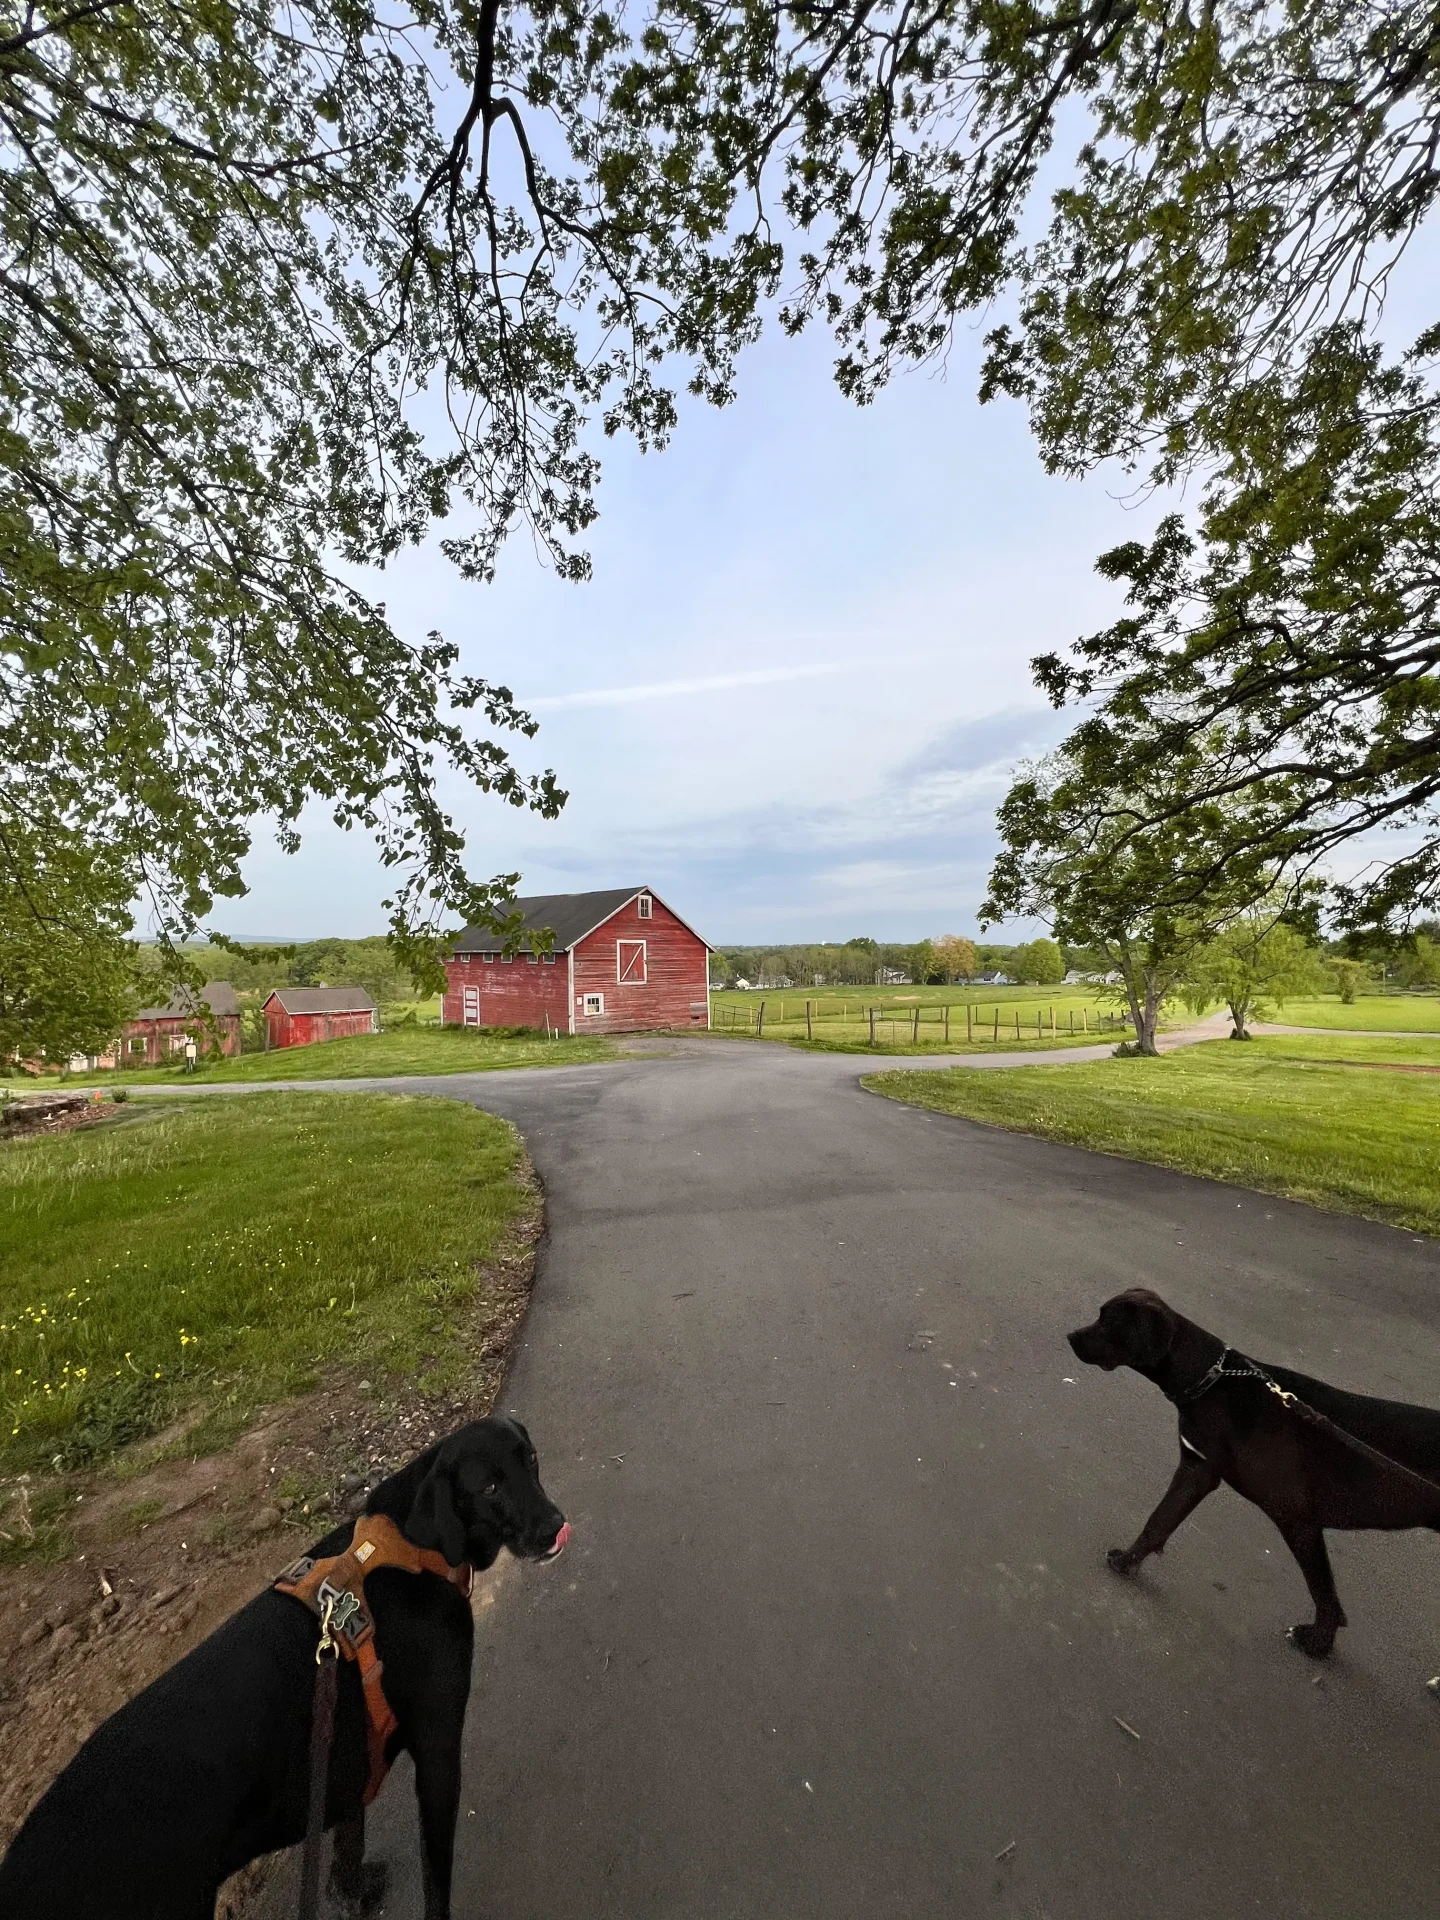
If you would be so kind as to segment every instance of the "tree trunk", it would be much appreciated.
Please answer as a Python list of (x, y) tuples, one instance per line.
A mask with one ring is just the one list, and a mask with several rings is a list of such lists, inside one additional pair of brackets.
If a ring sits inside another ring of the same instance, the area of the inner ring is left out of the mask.
[(1135, 1031), (1134, 1049), (1141, 1055), (1153, 1057), (1159, 1055), (1156, 1040), (1160, 1007), (1160, 1000), (1150, 976), (1142, 970), (1136, 979), (1126, 968), (1124, 979), (1126, 995)]
[(1140, 1054), (1149, 1057), (1158, 1057), (1157, 1033), (1160, 1008), (1160, 999), (1147, 979), (1143, 1000), (1138, 1004), (1136, 1026), (1136, 1047)]
[(1233, 1029), (1230, 1039), (1238, 1041), (1248, 1041), (1251, 1037), (1246, 1024), (1251, 1001), (1247, 998), (1233, 999), (1227, 1002), (1233, 1024)]

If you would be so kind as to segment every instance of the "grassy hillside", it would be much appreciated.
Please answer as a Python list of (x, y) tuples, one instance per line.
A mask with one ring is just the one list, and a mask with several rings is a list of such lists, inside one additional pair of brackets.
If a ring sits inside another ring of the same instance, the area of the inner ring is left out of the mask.
[(1298, 1036), (1256, 1040), (1243, 1045), (1221, 1039), (1151, 1060), (1117, 1059), (1072, 1066), (877, 1074), (864, 1081), (873, 1090), (908, 1103), (1090, 1149), (1137, 1159), (1430, 1232), (1440, 1232), (1440, 1043)]
[(463, 1357), (448, 1350), (446, 1319), (478, 1286), (477, 1266), (493, 1256), (511, 1222), (530, 1204), (517, 1138), (506, 1124), (457, 1102), (376, 1095), (322, 1096), (287, 1093), (232, 1100), (132, 1103), (102, 1127), (0, 1146), (0, 1473), (87, 1465), (197, 1407), (211, 1416), (217, 1433), (232, 1429), (259, 1406), (306, 1387), (326, 1360), (342, 1355), (361, 1366), (443, 1377)]

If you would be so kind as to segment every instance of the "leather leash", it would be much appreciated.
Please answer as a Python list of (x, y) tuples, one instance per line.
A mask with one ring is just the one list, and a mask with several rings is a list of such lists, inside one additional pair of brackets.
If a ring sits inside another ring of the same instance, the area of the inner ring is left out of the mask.
[(327, 1596), (316, 1654), (316, 1671), (309, 1755), (308, 1806), (297, 1920), (317, 1920), (329, 1769), (338, 1686), (339, 1649), (330, 1631), (335, 1602)]

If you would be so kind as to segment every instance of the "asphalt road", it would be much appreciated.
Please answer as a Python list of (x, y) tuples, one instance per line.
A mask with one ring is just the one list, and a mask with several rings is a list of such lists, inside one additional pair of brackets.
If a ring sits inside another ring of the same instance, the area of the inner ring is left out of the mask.
[[(503, 1566), (481, 1615), (454, 1900), (457, 1920), (905, 1920), (983, 1914), (1149, 1920), (1357, 1920), (1440, 1914), (1440, 1707), (1422, 1685), (1440, 1666), (1440, 1536), (1331, 1536), (1337, 1578), (1352, 1624), (1323, 1668), (1286, 1646), (1283, 1627), (1309, 1615), (1301, 1577), (1266, 1520), (1227, 1491), (1216, 1495), (1134, 1583), (1110, 1575), (1102, 1551), (1134, 1536), (1176, 1460), (1174, 1412), (1142, 1380), (1078, 1367), (1062, 1338), (1114, 1290), (1142, 1282), (1246, 1349), (1375, 1393), (1440, 1402), (1440, 1249), (1408, 1234), (911, 1109), (862, 1092), (854, 1058), (700, 1041), (668, 1059), (396, 1085), (470, 1099), (519, 1123), (547, 1188), (550, 1234), (504, 1403), (522, 1412), (576, 1539), (554, 1567)], [(372, 1847), (392, 1862), (391, 1920), (421, 1914), (413, 1796), (401, 1767), (371, 1813)]]

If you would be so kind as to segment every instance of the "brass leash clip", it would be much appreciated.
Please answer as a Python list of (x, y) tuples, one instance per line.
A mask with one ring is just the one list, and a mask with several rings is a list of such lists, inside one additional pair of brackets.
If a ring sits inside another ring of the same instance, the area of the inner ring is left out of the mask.
[(332, 1657), (338, 1656), (338, 1646), (332, 1634), (332, 1617), (335, 1610), (336, 1598), (333, 1592), (326, 1595), (323, 1605), (321, 1632), (315, 1656), (317, 1666), (321, 1664), (327, 1653)]

